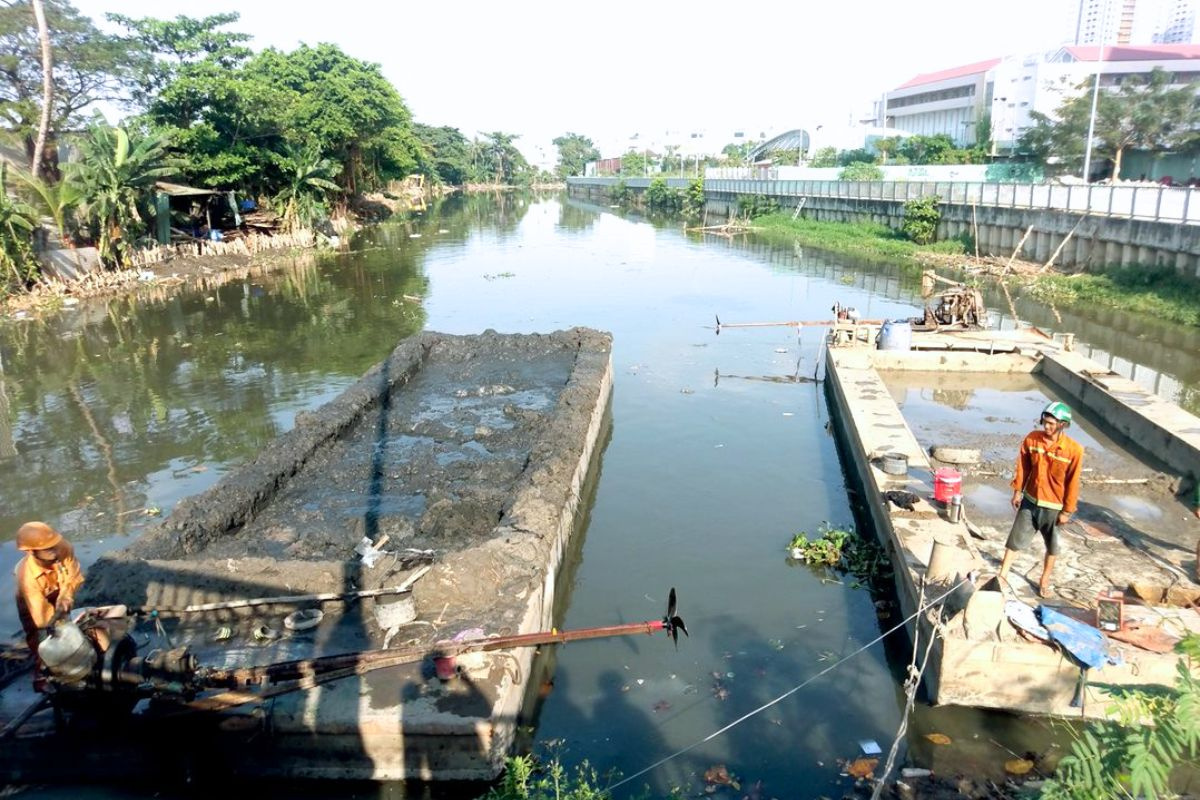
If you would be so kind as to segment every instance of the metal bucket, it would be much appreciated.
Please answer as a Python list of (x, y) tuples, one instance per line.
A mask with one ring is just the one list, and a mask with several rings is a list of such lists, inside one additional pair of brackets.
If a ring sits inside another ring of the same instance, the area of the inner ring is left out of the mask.
[(92, 643), (74, 623), (60, 622), (51, 631), (49, 636), (38, 646), (38, 656), (52, 674), (61, 681), (72, 682), (82, 680), (90, 674), (97, 661), (97, 653)]
[(410, 591), (402, 594), (380, 595), (374, 598), (374, 616), (381, 629), (386, 631), (416, 620), (417, 614), (413, 597)]
[(882, 454), (879, 459), (880, 467), (883, 472), (890, 475), (906, 475), (908, 470), (908, 460), (906, 454), (895, 452)]

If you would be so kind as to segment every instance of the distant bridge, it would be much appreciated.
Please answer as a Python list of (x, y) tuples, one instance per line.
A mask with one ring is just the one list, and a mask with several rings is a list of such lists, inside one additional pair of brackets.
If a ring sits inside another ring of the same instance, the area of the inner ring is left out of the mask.
[(808, 152), (810, 145), (810, 137), (807, 131), (800, 129), (794, 129), (774, 137), (755, 147), (747, 156), (747, 161), (751, 163), (758, 161), (770, 153), (783, 150), (798, 150), (802, 152)]

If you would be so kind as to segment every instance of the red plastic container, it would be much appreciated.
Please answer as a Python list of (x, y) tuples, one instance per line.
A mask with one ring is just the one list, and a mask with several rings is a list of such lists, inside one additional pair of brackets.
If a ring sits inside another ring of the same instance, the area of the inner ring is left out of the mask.
[(952, 496), (961, 495), (962, 485), (962, 475), (954, 468), (940, 468), (934, 471), (934, 499), (947, 504)]

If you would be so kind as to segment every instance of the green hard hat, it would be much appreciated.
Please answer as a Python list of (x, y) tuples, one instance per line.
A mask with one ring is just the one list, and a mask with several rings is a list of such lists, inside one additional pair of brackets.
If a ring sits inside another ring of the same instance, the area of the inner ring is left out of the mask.
[(1064, 423), (1070, 423), (1072, 420), (1072, 413), (1070, 407), (1059, 401), (1055, 401), (1048, 404), (1043, 410), (1042, 415), (1049, 415)]

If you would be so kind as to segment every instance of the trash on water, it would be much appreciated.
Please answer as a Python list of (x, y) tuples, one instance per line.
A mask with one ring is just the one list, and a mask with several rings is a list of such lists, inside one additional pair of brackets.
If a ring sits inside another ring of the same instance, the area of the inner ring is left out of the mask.
[(254, 629), (253, 635), (255, 640), (262, 642), (271, 641), (280, 637), (280, 633), (264, 623)]
[(794, 416), (794, 412), (783, 412), (782, 416), (787, 417), (789, 417)]
[(926, 739), (932, 743), (938, 745), (949, 745), (952, 740), (944, 734), (940, 733), (930, 733), (925, 736)]
[(716, 786), (729, 786), (735, 790), (740, 789), (740, 785), (735, 776), (729, 772), (725, 764), (715, 764), (706, 770), (704, 774), (705, 783)]
[(787, 348), (777, 348), (773, 351), (776, 353), (784, 354), (788, 352)]
[(873, 777), (875, 767), (878, 765), (878, 758), (857, 758), (846, 766), (846, 774), (858, 779), (867, 779)]
[(232, 638), (234, 632), (231, 626), (226, 625), (218, 628), (212, 636), (212, 640), (216, 642), (226, 641)]
[(78, 298), (70, 297), (65, 297), (62, 302), (63, 306), (68, 307), (72, 307), (77, 306), (79, 302)]
[(286, 629), (294, 631), (299, 631), (308, 630), (317, 626), (324, 617), (324, 613), (319, 609), (312, 608), (299, 610), (293, 612), (283, 619), (283, 624)]
[(421, 234), (417, 233), (411, 233), (413, 234), (409, 234), (409, 238), (413, 238), (413, 239), (417, 238), (421, 238)]
[(914, 778), (929, 777), (932, 773), (932, 771), (928, 769), (911, 767), (906, 767), (901, 770), (901, 777), (912, 779)]
[(157, 278), (154, 272), (149, 270), (142, 270), (138, 272), (138, 278), (140, 281), (147, 282), (153, 281)]
[(859, 740), (859, 745), (862, 751), (865, 755), (879, 755), (882, 751), (880, 746), (877, 741), (868, 739)]
[(1005, 771), (1014, 775), (1024, 775), (1031, 771), (1034, 765), (1032, 761), (1027, 759), (1019, 758), (1006, 761), (1004, 765)]

